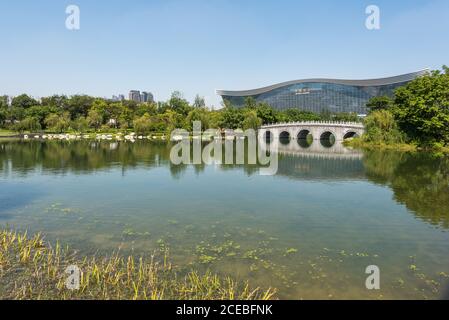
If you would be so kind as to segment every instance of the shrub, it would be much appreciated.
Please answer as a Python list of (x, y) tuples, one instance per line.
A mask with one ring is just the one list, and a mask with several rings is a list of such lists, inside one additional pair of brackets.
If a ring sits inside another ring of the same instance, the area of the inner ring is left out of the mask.
[(133, 123), (135, 132), (138, 134), (149, 134), (147, 133), (151, 132), (151, 124), (150, 117), (148, 114), (144, 114), (142, 117), (138, 118), (135, 119)]
[(26, 117), (26, 118), (22, 120), (18, 123), (14, 125), (14, 129), (19, 132), (30, 131), (30, 132), (37, 131), (41, 130), (41, 126), (39, 120), (33, 117)]
[(364, 140), (368, 142), (391, 144), (404, 143), (405, 141), (405, 135), (401, 133), (399, 129), (396, 121), (393, 115), (390, 111), (384, 110), (378, 110), (373, 112), (365, 118), (365, 123), (366, 133), (364, 136)]

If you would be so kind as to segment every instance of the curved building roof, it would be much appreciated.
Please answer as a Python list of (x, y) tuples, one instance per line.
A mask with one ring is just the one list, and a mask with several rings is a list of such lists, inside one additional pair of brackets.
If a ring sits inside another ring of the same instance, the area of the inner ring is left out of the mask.
[(221, 90), (216, 90), (216, 93), (221, 96), (249, 96), (256, 95), (268, 92), (272, 90), (276, 89), (290, 85), (302, 83), (326, 83), (339, 84), (353, 86), (380, 86), (406, 82), (411, 81), (420, 76), (422, 76), (428, 73), (430, 69), (426, 69), (419, 71), (415, 72), (391, 77), (375, 79), (359, 80), (328, 79), (324, 78), (320, 78), (297, 80), (290, 81), (256, 89), (250, 90), (239, 91)]

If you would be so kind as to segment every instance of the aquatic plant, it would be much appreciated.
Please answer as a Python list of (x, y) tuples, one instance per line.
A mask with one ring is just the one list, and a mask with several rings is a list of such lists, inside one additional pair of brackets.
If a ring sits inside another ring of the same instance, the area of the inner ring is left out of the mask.
[[(131, 256), (125, 257), (116, 253), (108, 257), (98, 257), (94, 256), (80, 257), (67, 247), (63, 249), (58, 242), (53, 248), (40, 234), (29, 236), (25, 233), (7, 230), (0, 230), (0, 299), (147, 299), (152, 300), (163, 299), (167, 300), (188, 299), (224, 300), (241, 299), (247, 300), (254, 299), (273, 299), (276, 292), (272, 289), (262, 290), (258, 288), (251, 290), (248, 283), (238, 283), (229, 277), (220, 277), (209, 272), (201, 274), (193, 270), (182, 275), (169, 261), (166, 251), (159, 259), (153, 255), (148, 259)], [(66, 281), (68, 276), (65, 272), (66, 268), (74, 264), (81, 270), (79, 290), (70, 290), (66, 288)]]
[(291, 254), (299, 252), (298, 251), (298, 250), (294, 248), (288, 248), (285, 252), (284, 256), (285, 255), (286, 256)]

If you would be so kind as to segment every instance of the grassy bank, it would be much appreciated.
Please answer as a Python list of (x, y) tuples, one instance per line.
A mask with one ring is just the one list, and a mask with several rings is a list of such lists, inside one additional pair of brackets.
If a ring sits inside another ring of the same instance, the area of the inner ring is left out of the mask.
[(0, 137), (4, 137), (13, 136), (17, 135), (17, 132), (12, 131), (3, 129), (0, 129)]
[(393, 143), (389, 144), (381, 142), (380, 143), (368, 142), (364, 141), (363, 138), (357, 138), (350, 140), (346, 140), (343, 144), (348, 147), (369, 150), (380, 150), (380, 151), (384, 150), (406, 152), (418, 152), (416, 151), (424, 152), (445, 153), (449, 153), (449, 147), (443, 147), (445, 146), (437, 147), (420, 147), (414, 144), (402, 143)]
[[(131, 299), (172, 300), (184, 299), (193, 300), (201, 299), (210, 300), (226, 300), (241, 299), (245, 300), (260, 299), (273, 299), (275, 291), (271, 289), (263, 291), (258, 288), (250, 289), (247, 283), (238, 284), (228, 276), (224, 278), (210, 273), (201, 274), (191, 271), (181, 277), (169, 262), (167, 251), (158, 260), (155, 256), (148, 259), (131, 257), (123, 257), (117, 254), (104, 258), (92, 257), (79, 257), (76, 252), (67, 248), (63, 249), (58, 243), (54, 247), (44, 241), (40, 234), (29, 236), (25, 233), (6, 230), (0, 230), (0, 299)], [(66, 288), (66, 280), (69, 275), (64, 272), (69, 265), (76, 265), (81, 271), (80, 286), (79, 290), (70, 290)]]
[(393, 150), (398, 151), (409, 152), (418, 151), (418, 147), (412, 144), (400, 143), (388, 144), (381, 142), (376, 142), (376, 143), (364, 141), (362, 138), (354, 138), (356, 139), (348, 140), (344, 141), (344, 145), (349, 147), (361, 149), (372, 150)]

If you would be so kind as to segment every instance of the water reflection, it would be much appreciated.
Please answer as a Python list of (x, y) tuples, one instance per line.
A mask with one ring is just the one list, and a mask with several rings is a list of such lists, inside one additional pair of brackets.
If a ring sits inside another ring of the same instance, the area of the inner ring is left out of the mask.
[[(346, 148), (338, 143), (327, 149), (317, 140), (305, 148), (297, 139), (278, 145), (278, 170), (276, 176), (259, 176), (260, 165), (223, 165), (219, 161), (212, 165), (173, 165), (169, 160), (171, 144), (144, 141), (128, 142), (106, 141), (0, 141), (0, 223), (31, 232), (43, 232), (50, 241), (60, 240), (84, 253), (107, 254), (120, 247), (123, 253), (149, 254), (167, 245), (174, 265), (206, 269), (252, 282), (255, 286), (279, 288), (281, 298), (295, 299), (304, 298), (379, 298), (379, 292), (367, 292), (364, 286), (366, 265), (382, 264), (382, 296), (386, 298), (418, 298), (439, 297), (443, 292), (448, 266), (448, 230), (448, 158), (422, 154), (409, 154), (389, 152), (362, 152)], [(259, 147), (266, 150), (267, 145), (260, 143)], [(411, 272), (410, 265), (419, 271)]]
[(366, 171), (367, 177), (372, 181), (376, 183), (389, 186), (394, 191), (394, 200), (404, 205), (410, 210), (415, 213), (417, 217), (432, 224), (445, 228), (449, 228), (449, 158), (445, 156), (426, 153), (416, 153), (416, 154), (392, 152), (375, 152), (371, 151), (366, 153), (363, 161)]
[[(316, 141), (310, 145), (305, 145), (299, 140), (289, 140), (286, 144), (272, 140), (271, 145), (275, 144), (279, 154), (279, 168), (276, 176), (300, 180), (356, 181), (365, 180), (391, 188), (396, 202), (404, 205), (420, 219), (433, 225), (449, 229), (449, 157), (423, 153), (413, 154), (407, 153), (370, 151), (364, 153), (346, 148), (340, 143), (336, 143), (330, 147), (326, 147)], [(135, 143), (119, 142), (75, 141), (70, 142), (56, 141), (0, 141), (0, 176), (6, 178), (11, 175), (20, 176), (43, 171), (52, 175), (64, 175), (68, 173), (83, 174), (114, 168), (120, 168), (124, 176), (128, 170), (141, 167), (150, 169), (164, 166), (168, 167), (173, 178), (180, 179), (190, 166), (186, 165), (172, 165), (169, 159), (171, 145), (164, 143), (152, 143), (141, 141)], [(243, 170), (247, 176), (258, 175), (259, 165), (216, 165), (221, 171), (236, 170)], [(206, 165), (202, 164), (193, 166), (195, 173), (199, 175), (205, 170)], [(3, 207), (18, 206), (10, 200), (1, 199), (1, 193), (0, 198)], [(20, 199), (34, 198), (35, 190)], [(263, 142), (258, 146), (263, 149), (268, 145)]]

